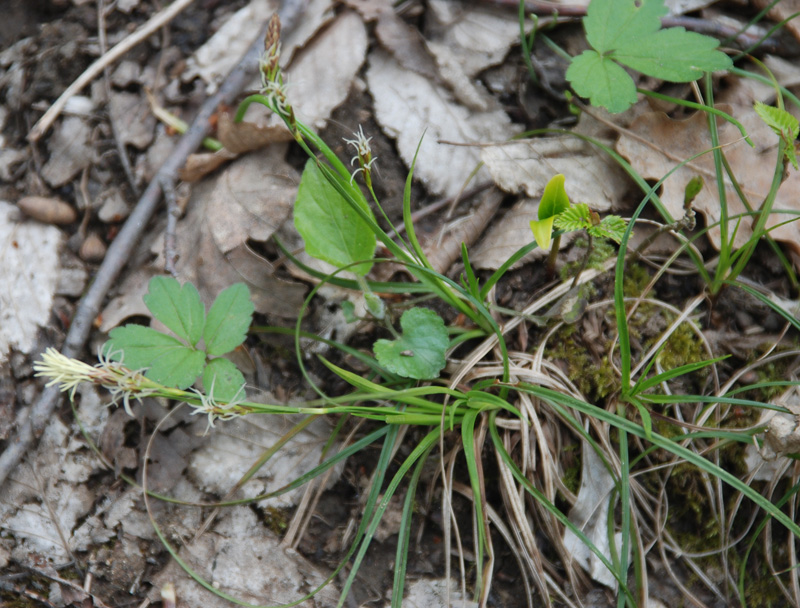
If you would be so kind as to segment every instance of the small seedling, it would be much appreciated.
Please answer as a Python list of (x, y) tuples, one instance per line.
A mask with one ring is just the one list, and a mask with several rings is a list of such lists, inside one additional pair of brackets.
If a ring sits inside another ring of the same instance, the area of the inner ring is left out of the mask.
[(113, 329), (103, 349), (104, 355), (113, 360), (122, 362), (130, 369), (146, 369), (145, 377), (168, 387), (183, 389), (190, 387), (201, 374), (204, 391), (216, 401), (232, 401), (242, 390), (245, 382), (242, 374), (232, 362), (222, 357), (243, 343), (251, 323), (254, 309), (247, 287), (241, 283), (235, 284), (221, 292), (207, 313), (196, 288), (190, 283), (181, 286), (175, 279), (167, 277), (155, 277), (150, 281), (148, 292), (143, 299), (153, 316), (166, 326), (175, 336), (168, 335), (144, 326), (133, 324)]
[(672, 82), (691, 82), (701, 77), (706, 72), (732, 68), (731, 58), (717, 50), (718, 41), (710, 37), (687, 31), (682, 27), (661, 29), (661, 18), (669, 13), (662, 0), (592, 0), (583, 21), (587, 39), (592, 48), (573, 58), (566, 76), (576, 93), (589, 99), (593, 105), (604, 107), (613, 113), (621, 113), (637, 101), (637, 91), (634, 81), (622, 66), (626, 66), (649, 76)]
[[(530, 226), (537, 244), (544, 249), (550, 248), (547, 266), (548, 276), (553, 276), (555, 269), (555, 262), (560, 246), (560, 237), (562, 233), (584, 230), (589, 238), (589, 243), (583, 266), (587, 262), (592, 250), (591, 242), (593, 238), (609, 239), (619, 243), (626, 228), (626, 221), (617, 215), (609, 215), (602, 219), (584, 203), (572, 205), (564, 187), (565, 175), (557, 174), (546, 184), (538, 210), (538, 219), (530, 221)], [(554, 226), (559, 231), (553, 233)]]

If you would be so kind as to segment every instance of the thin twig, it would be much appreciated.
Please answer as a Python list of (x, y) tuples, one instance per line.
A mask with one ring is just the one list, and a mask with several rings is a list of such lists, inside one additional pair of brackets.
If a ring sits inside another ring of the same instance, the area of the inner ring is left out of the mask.
[(68, 100), (78, 93), (86, 86), (102, 73), (105, 68), (113, 63), (123, 55), (166, 25), (195, 0), (175, 0), (172, 4), (158, 12), (132, 34), (121, 41), (100, 57), (85, 70), (60, 96), (37, 122), (28, 135), (28, 141), (37, 142), (47, 131), (63, 110)]
[[(209, 119), (221, 102), (230, 105), (234, 99), (248, 83), (256, 66), (263, 47), (262, 40), (265, 33), (264, 27), (245, 56), (229, 75), (216, 93), (206, 100), (192, 124), (176, 145), (170, 156), (150, 183), (126, 222), (110, 246), (93, 283), (79, 303), (61, 353), (69, 357), (76, 357), (83, 348), (105, 297), (119, 273), (129, 260), (131, 252), (139, 240), (161, 198), (161, 184), (169, 175), (173, 181), (189, 155), (199, 146), (210, 129)], [(58, 387), (54, 385), (44, 389), (38, 400), (31, 408), (27, 419), (21, 424), (16, 436), (10, 440), (0, 458), (0, 487), (51, 419), (61, 393)], [(288, 0), (281, 8), (281, 19), (287, 31), (293, 29), (302, 13), (302, 2)]]

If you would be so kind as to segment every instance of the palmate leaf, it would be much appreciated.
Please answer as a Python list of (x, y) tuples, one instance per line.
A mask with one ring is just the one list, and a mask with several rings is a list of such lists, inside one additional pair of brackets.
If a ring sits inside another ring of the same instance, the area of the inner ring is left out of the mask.
[(704, 72), (730, 68), (732, 63), (728, 56), (717, 50), (718, 43), (715, 39), (680, 28), (661, 29), (661, 17), (668, 13), (662, 0), (591, 0), (584, 23), (587, 39), (593, 49), (584, 52), (573, 59), (566, 76), (577, 94), (589, 98), (593, 105), (602, 106), (614, 113), (624, 111), (636, 101), (636, 89), (632, 79), (619, 64), (627, 66), (650, 76), (674, 82), (688, 82), (698, 79)]
[(112, 359), (122, 361), (125, 366), (134, 370), (148, 368), (144, 376), (166, 386), (184, 389), (192, 385), (203, 369), (205, 362), (205, 353), (186, 345), (176, 338), (140, 325), (131, 324), (113, 329), (110, 333), (110, 339), (104, 347), (104, 353)]

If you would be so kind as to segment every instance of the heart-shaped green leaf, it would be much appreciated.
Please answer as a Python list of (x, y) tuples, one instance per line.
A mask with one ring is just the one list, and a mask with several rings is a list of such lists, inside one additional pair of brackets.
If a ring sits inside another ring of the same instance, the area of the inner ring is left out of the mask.
[(417, 307), (406, 311), (402, 316), (400, 321), (402, 336), (392, 341), (384, 339), (378, 340), (374, 345), (374, 351), (379, 363), (390, 371), (406, 378), (423, 379), (431, 379), (436, 378), (446, 362), (445, 354), (449, 344), (448, 332), (441, 317), (431, 310)]

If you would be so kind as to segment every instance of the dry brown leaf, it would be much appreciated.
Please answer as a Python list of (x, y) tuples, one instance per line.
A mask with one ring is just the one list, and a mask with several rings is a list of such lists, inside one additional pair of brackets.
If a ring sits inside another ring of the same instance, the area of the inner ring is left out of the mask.
[[(479, 149), (469, 145), (508, 139), (519, 130), (503, 111), (483, 112), (472, 112), (452, 101), (449, 93), (413, 71), (404, 68), (393, 58), (382, 50), (370, 54), (370, 66), (367, 73), (370, 91), (374, 99), (376, 119), (388, 135), (396, 139), (400, 155), (407, 165), (411, 164), (424, 133), (416, 160), (415, 177), (422, 180), (433, 193), (454, 197), (480, 163)], [(488, 177), (482, 169), (475, 178), (480, 181)], [(458, 146), (439, 142), (440, 140), (468, 144)]]
[(278, 0), (252, 0), (249, 4), (236, 12), (218, 29), (214, 35), (189, 58), (186, 71), (181, 78), (187, 82), (199, 77), (208, 84), (209, 92), (216, 90), (217, 85), (230, 71), (243, 56), (263, 25), (279, 7)]
[(464, 217), (449, 222), (442, 226), (440, 230), (422, 243), (423, 248), (430, 263), (437, 272), (444, 273), (461, 257), (461, 248), (462, 242), (469, 247), (491, 223), (494, 215), (502, 202), (504, 195), (498, 189), (492, 188), (481, 196), (476, 208)]
[(186, 182), (196, 182), (217, 169), (230, 160), (237, 158), (238, 154), (223, 149), (216, 152), (203, 152), (191, 154), (188, 158), (184, 166), (179, 171), (180, 179)]
[(367, 49), (368, 41), (366, 29), (361, 18), (355, 12), (346, 12), (341, 15), (297, 54), (287, 72), (288, 96), (298, 117), (308, 125), (317, 128), (323, 128), (331, 112), (345, 100), (350, 90), (351, 84), (363, 64)]
[(534, 198), (540, 197), (548, 181), (555, 175), (560, 173), (566, 176), (566, 191), (572, 201), (586, 203), (594, 210), (600, 212), (619, 208), (625, 204), (625, 195), (630, 186), (630, 181), (622, 169), (608, 156), (586, 142), (571, 136), (522, 140), (484, 148), (480, 157), (486, 164), (496, 184), (505, 191), (512, 193), (524, 192), (528, 196)]
[(123, 92), (118, 93), (112, 93), (108, 106), (111, 119), (116, 127), (121, 144), (129, 144), (140, 150), (147, 148), (153, 141), (155, 132), (156, 118), (152, 113), (146, 98), (138, 94)]
[(233, 115), (229, 112), (222, 112), (218, 114), (217, 137), (227, 151), (233, 154), (240, 154), (261, 148), (272, 143), (288, 142), (294, 139), (293, 135), (283, 123), (277, 124), (269, 124), (249, 122), (244, 121), (237, 123), (233, 121)]
[(474, 110), (485, 111), (499, 108), (497, 102), (476, 79), (477, 74), (490, 67), (501, 63), (512, 45), (519, 42), (520, 31), (518, 19), (506, 11), (485, 5), (473, 5), (454, 0), (431, 0), (428, 4), (429, 8), (425, 34), (428, 39), (427, 47), (435, 57), (439, 73), (461, 103)]
[[(637, 118), (617, 142), (617, 151), (629, 160), (643, 178), (659, 180), (680, 162), (695, 154), (711, 149), (711, 144), (706, 114), (698, 113), (685, 120), (674, 120), (662, 113), (648, 113)], [(752, 109), (750, 101), (744, 103), (740, 101), (735, 107), (719, 106), (725, 111), (731, 113), (740, 120), (755, 143), (755, 148), (751, 148), (743, 139), (738, 129), (728, 122), (718, 121), (720, 138), (726, 156), (740, 185), (754, 210), (761, 205), (772, 183), (776, 159), (777, 137), (758, 117)], [(699, 175), (704, 179), (704, 187), (694, 202), (694, 208), (705, 216), (707, 226), (719, 222), (721, 214), (712, 156), (709, 152), (676, 171), (664, 183), (660, 199), (673, 218), (677, 219), (683, 216), (683, 202), (685, 186), (692, 177)], [(800, 198), (800, 173), (792, 169), (778, 191), (773, 209), (797, 209)], [(800, 233), (796, 221), (777, 228), (771, 232), (772, 237), (784, 242), (800, 253)], [(751, 226), (754, 220), (745, 217), (737, 229), (737, 219), (729, 220), (729, 236), (736, 230), (735, 247), (741, 247), (752, 235)], [(731, 216), (747, 211), (729, 184), (726, 188), (728, 209)], [(718, 224), (708, 231), (709, 238), (717, 249), (720, 245), (720, 230)], [(792, 217), (774, 212), (767, 222), (768, 227), (777, 225)]]
[(93, 149), (90, 143), (91, 129), (85, 121), (78, 117), (66, 117), (60, 125), (56, 126), (53, 136), (49, 140), (48, 146), (50, 153), (50, 158), (41, 171), (42, 178), (52, 187), (59, 187), (64, 185), (68, 182), (82, 170), (90, 165), (94, 157)]
[(800, 0), (782, 0), (776, 3), (769, 0), (755, 0), (754, 4), (759, 9), (764, 9), (771, 6), (767, 16), (775, 22), (782, 22), (789, 19), (782, 25), (800, 42), (800, 21), (795, 17), (797, 13), (800, 13)]
[[(290, 318), (296, 316), (303, 300), (306, 286), (274, 277), (271, 266), (247, 248), (247, 240), (266, 241), (289, 216), (296, 193), (299, 176), (294, 169), (283, 161), (282, 147), (273, 146), (268, 150), (255, 152), (235, 161), (215, 178), (195, 185), (186, 217), (178, 224), (177, 238), (179, 258), (177, 266), (180, 281), (193, 281), (208, 306), (219, 292), (233, 283), (247, 281), (257, 311)], [(159, 257), (163, 256), (163, 245), (160, 239), (154, 248)], [(156, 262), (156, 267), (164, 267), (161, 259)]]

